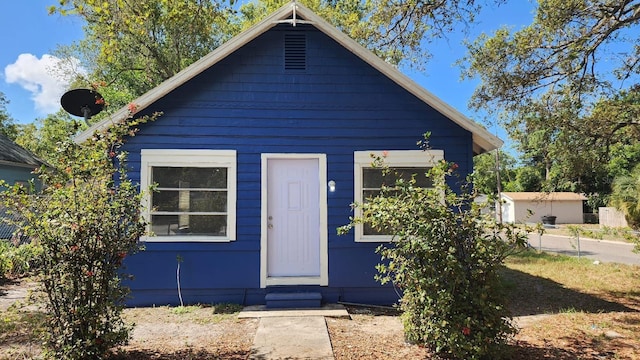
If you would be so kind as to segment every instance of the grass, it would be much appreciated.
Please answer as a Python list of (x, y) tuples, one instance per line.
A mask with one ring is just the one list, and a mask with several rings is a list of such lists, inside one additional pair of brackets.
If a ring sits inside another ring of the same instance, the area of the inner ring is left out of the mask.
[[(516, 339), (526, 339), (528, 354), (536, 350), (540, 358), (574, 359), (635, 359), (640, 358), (640, 320), (640, 266), (607, 263), (595, 265), (589, 260), (528, 250), (507, 259), (504, 276), (509, 293), (509, 302), (514, 316), (533, 316), (540, 319), (520, 331)], [(520, 353), (521, 358), (531, 358)]]
[(592, 260), (553, 254), (536, 252), (531, 250), (522, 252), (507, 259), (506, 264), (509, 269), (520, 271), (534, 277), (548, 279), (560, 284), (564, 287), (582, 291), (626, 295), (633, 295), (635, 289), (640, 289), (640, 267), (636, 266), (613, 263), (606, 263), (594, 264)]
[(0, 358), (14, 359), (25, 358), (33, 358), (38, 356), (40, 352), (40, 347), (45, 318), (44, 313), (37, 311), (26, 311), (21, 309), (17, 306), (12, 306), (5, 311), (0, 313), (0, 350)]
[[(40, 330), (43, 324), (44, 315), (40, 312), (22, 311), (13, 306), (0, 315), (0, 339), (9, 333), (15, 335), (16, 332), (22, 332), (21, 329), (30, 330)], [(34, 331), (27, 331), (24, 333), (29, 333), (35, 336)]]
[(243, 307), (237, 304), (221, 303), (223, 304), (202, 304), (172, 307), (168, 306), (164, 306), (148, 308), (133, 308), (125, 309), (123, 315), (126, 320), (135, 323), (138, 318), (150, 319), (155, 322), (177, 323), (175, 324), (186, 323), (209, 324), (219, 323), (226, 320), (235, 319)]

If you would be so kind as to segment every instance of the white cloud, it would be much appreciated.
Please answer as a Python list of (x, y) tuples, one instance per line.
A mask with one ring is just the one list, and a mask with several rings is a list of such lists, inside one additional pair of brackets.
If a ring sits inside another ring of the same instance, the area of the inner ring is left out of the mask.
[(7, 65), (4, 70), (6, 83), (16, 83), (32, 94), (32, 99), (34, 103), (36, 111), (44, 115), (58, 111), (60, 107), (60, 98), (67, 89), (71, 79), (80, 74), (84, 74), (85, 70), (79, 65), (79, 60), (72, 58), (68, 60), (62, 59), (45, 53), (39, 60), (36, 56), (28, 53), (24, 53), (19, 55), (16, 61), (12, 64)]

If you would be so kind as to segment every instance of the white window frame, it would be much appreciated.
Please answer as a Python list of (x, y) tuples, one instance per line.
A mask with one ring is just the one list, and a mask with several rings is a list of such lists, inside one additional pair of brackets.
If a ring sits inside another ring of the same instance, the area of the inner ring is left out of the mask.
[[(444, 160), (444, 150), (399, 150), (377, 151), (354, 151), (354, 202), (361, 205), (365, 199), (363, 199), (363, 169), (368, 168), (373, 168), (372, 163), (375, 157), (384, 158), (384, 164), (390, 168), (399, 167), (433, 167), (439, 162)], [(389, 235), (364, 235), (364, 228), (362, 224), (355, 225), (355, 242), (387, 242), (392, 241), (393, 236)], [(355, 217), (361, 217), (362, 211), (360, 207), (356, 207), (354, 210)]]
[[(152, 184), (152, 167), (223, 167), (227, 168), (227, 236), (209, 236), (199, 235), (182, 236), (178, 235), (172, 236), (145, 236), (140, 241), (153, 242), (228, 242), (236, 240), (236, 225), (237, 177), (237, 152), (233, 150), (200, 150), (178, 149), (141, 149), (141, 156), (140, 181), (142, 191), (145, 191), (142, 202), (144, 216), (147, 221), (151, 221), (151, 207), (149, 189)], [(152, 230), (150, 224), (148, 230)]]

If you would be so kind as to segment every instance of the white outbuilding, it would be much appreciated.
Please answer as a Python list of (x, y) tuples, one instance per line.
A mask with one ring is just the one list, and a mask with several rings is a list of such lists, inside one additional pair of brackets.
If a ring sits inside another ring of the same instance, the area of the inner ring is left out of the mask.
[(581, 224), (584, 222), (583, 215), (583, 201), (588, 200), (584, 195), (570, 192), (503, 192), (500, 197), (501, 201), (502, 222), (533, 223), (552, 221), (549, 223), (562, 224)]

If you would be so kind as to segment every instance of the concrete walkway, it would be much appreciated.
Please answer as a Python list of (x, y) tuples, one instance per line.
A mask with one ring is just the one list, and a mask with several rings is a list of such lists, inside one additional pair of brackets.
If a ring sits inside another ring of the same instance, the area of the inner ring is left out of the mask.
[(0, 311), (6, 311), (10, 306), (19, 301), (24, 301), (28, 296), (31, 291), (36, 289), (37, 283), (29, 282), (25, 284), (18, 282), (14, 282), (16, 283), (11, 283), (0, 286)]
[(248, 307), (239, 314), (238, 318), (260, 317), (259, 324), (249, 358), (255, 360), (303, 360), (333, 360), (334, 358), (331, 344), (324, 316), (337, 317), (350, 317), (344, 307), (333, 305), (321, 309), (269, 310), (262, 307)]

